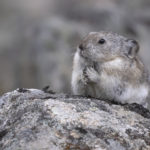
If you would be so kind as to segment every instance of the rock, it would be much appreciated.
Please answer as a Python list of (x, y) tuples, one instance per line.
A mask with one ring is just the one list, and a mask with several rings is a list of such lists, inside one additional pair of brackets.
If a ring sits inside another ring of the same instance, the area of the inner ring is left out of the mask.
[(0, 99), (0, 149), (3, 150), (150, 150), (150, 112), (138, 104), (122, 105), (108, 101), (100, 100), (92, 98), (88, 98), (75, 96), (71, 96), (63, 94), (56, 94), (46, 93), (43, 91), (35, 89), (17, 89), (17, 90), (4, 94)]

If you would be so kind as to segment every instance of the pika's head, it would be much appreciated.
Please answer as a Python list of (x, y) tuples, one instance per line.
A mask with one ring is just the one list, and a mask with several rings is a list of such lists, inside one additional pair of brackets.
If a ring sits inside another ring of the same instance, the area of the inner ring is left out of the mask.
[(116, 58), (117, 57), (126, 57), (130, 59), (134, 59), (136, 57), (139, 50), (139, 45), (135, 40), (129, 39), (126, 38), (120, 35), (113, 33), (101, 31), (102, 32), (92, 32), (90, 33), (83, 39), (78, 47), (78, 50), (81, 56), (92, 60), (93, 61), (102, 62), (112, 60)]

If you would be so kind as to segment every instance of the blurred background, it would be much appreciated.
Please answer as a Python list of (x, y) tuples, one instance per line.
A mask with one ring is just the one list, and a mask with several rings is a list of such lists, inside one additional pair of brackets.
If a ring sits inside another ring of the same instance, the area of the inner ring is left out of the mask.
[(20, 87), (29, 88), (42, 88), (47, 85), (49, 85), (57, 92), (70, 92), (70, 83), (72, 68), (72, 63), (73, 55), (79, 42), (88, 32), (95, 31), (105, 30), (119, 33), (130, 38), (133, 38), (139, 41), (141, 49), (140, 54), (149, 71), (150, 69), (150, 0), (0, 0), (0, 94)]

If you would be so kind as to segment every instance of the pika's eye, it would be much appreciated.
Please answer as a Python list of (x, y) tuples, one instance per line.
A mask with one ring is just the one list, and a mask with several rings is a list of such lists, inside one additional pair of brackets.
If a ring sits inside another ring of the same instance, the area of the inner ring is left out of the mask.
[(104, 44), (106, 42), (105, 39), (101, 39), (97, 42), (100, 44)]

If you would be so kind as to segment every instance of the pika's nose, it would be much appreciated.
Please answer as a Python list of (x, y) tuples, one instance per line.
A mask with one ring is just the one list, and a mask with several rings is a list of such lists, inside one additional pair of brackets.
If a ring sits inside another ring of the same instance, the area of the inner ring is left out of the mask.
[(79, 47), (80, 50), (84, 50), (83, 44), (80, 44)]

